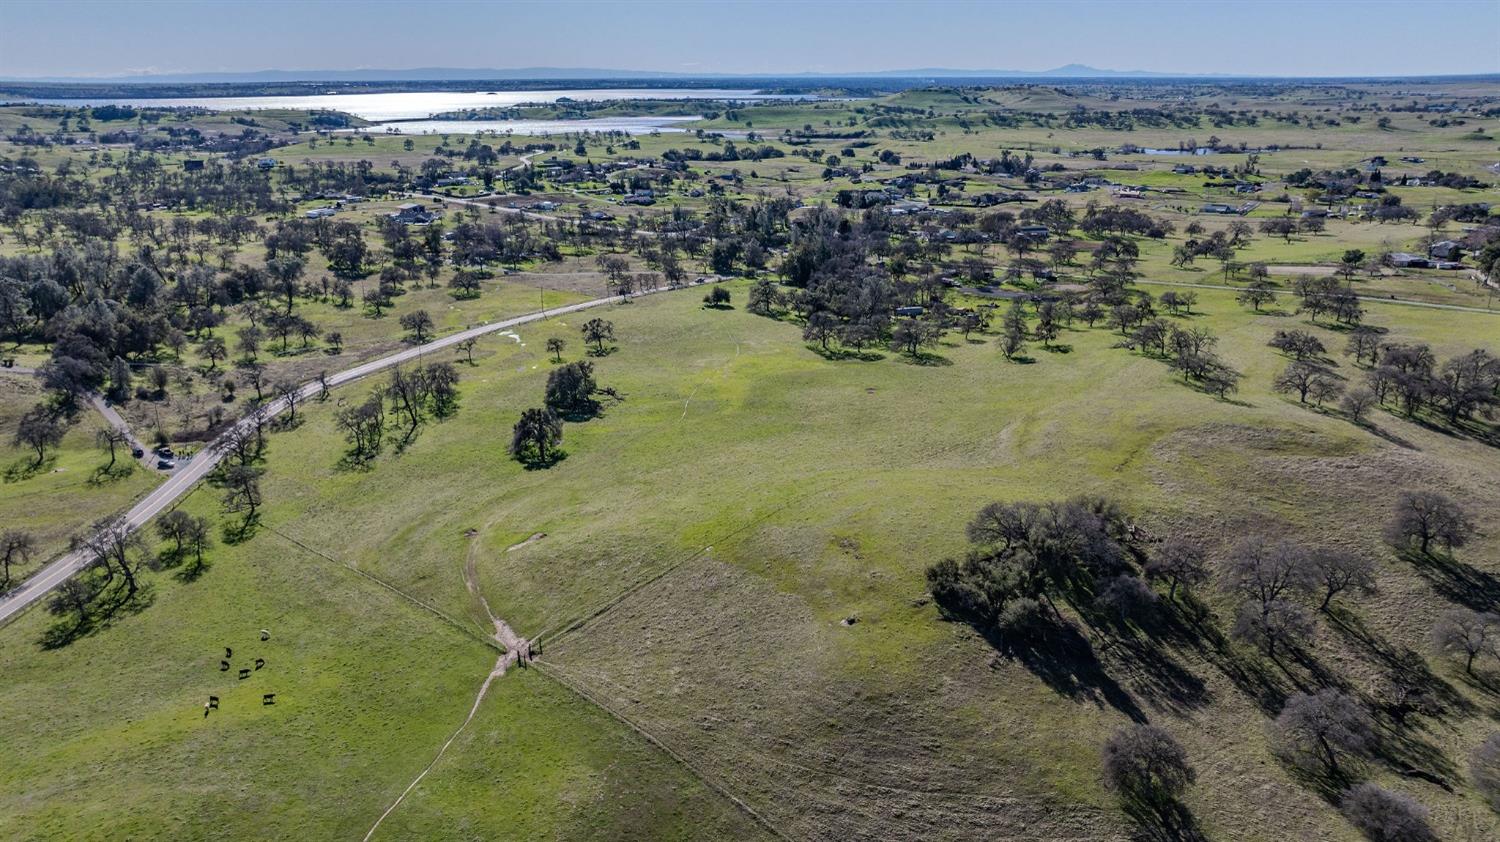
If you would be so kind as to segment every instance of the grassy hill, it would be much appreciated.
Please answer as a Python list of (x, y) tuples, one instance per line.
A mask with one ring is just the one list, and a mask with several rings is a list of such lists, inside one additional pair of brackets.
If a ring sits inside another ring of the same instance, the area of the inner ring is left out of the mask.
[[(153, 604), (59, 650), (37, 645), (51, 619), (36, 610), (0, 631), (0, 703), (9, 736), (0, 749), (0, 835), (13, 838), (193, 836), (207, 838), (362, 837), (459, 728), (497, 657), (483, 605), (543, 647), (538, 665), (499, 677), (440, 760), (383, 823), (376, 838), (757, 838), (1127, 839), (1135, 829), (1101, 780), (1099, 747), (1113, 728), (1133, 720), (1162, 724), (1184, 744), (1200, 776), (1186, 804), (1210, 838), (1354, 840), (1356, 831), (1270, 753), (1264, 729), (1289, 693), (1332, 681), (1369, 696), (1393, 655), (1427, 651), (1423, 638), (1441, 609), (1492, 595), (1500, 543), (1492, 501), (1500, 492), (1500, 451), (1380, 412), (1366, 428), (1269, 392), (1283, 360), (1265, 344), (1274, 330), (1297, 324), (1339, 348), (1343, 340), (1284, 311), (1257, 315), (1206, 289), (1191, 320), (1217, 334), (1220, 355), (1247, 375), (1242, 392), (1226, 402), (1188, 388), (1161, 362), (1118, 348), (1105, 328), (1066, 330), (1055, 352), (1031, 345), (1028, 363), (1006, 363), (990, 337), (949, 337), (922, 366), (889, 351), (875, 361), (825, 360), (802, 343), (799, 326), (745, 313), (745, 284), (733, 285), (735, 311), (705, 311), (688, 291), (612, 308), (619, 349), (595, 361), (598, 380), (623, 395), (595, 420), (566, 426), (565, 459), (549, 469), (526, 471), (504, 454), (511, 422), (541, 400), (551, 334), (581, 346), (573, 320), (552, 321), (487, 341), (464, 377), (461, 411), (363, 472), (342, 468), (332, 402), (307, 408), (301, 427), (271, 437), (263, 528), (247, 543), (215, 547), (201, 577), (155, 574)], [(1085, 493), (1113, 496), (1149, 531), (1192, 533), (1219, 552), (1250, 528), (1346, 546), (1377, 558), (1379, 593), (1322, 620), (1306, 657), (1282, 668), (1223, 636), (1233, 604), (1211, 588), (1200, 591), (1210, 615), (1199, 625), (1125, 634), (1079, 626), (1075, 659), (1007, 658), (965, 625), (944, 621), (926, 593), (925, 567), (964, 548), (963, 525), (990, 500), (1049, 500)], [(1422, 800), (1445, 839), (1493, 838), (1500, 823), (1469, 788), (1459, 761), (1494, 728), (1496, 695), (1452, 662), (1429, 658), (1451, 712), (1389, 738), (1367, 775)], [(1379, 527), (1400, 489), (1435, 488), (1471, 505), (1482, 535), (1449, 566), (1413, 566), (1380, 544)], [(1494, 342), (1495, 316), (1378, 304), (1366, 318), (1397, 340), (1430, 342), (1440, 358)], [(216, 517), (217, 491), (202, 487), (184, 505)], [(1396, 773), (1403, 762), (1434, 772), (1454, 791)], [(218, 668), (227, 646), (235, 668), (267, 659), (247, 680)], [(355, 385), (336, 398), (357, 403), (372, 386)]]

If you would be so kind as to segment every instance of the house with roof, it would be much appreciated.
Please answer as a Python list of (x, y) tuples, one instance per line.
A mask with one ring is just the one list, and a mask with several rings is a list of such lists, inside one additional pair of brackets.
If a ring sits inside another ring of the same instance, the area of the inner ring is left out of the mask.
[(1462, 244), (1449, 240), (1444, 240), (1431, 245), (1428, 250), (1428, 256), (1445, 260), (1457, 260), (1462, 257), (1463, 249)]
[(417, 202), (410, 202), (399, 205), (397, 211), (388, 214), (389, 219), (401, 224), (426, 224), (432, 222), (440, 216), (440, 212), (432, 211)]
[(1428, 258), (1404, 252), (1390, 253), (1386, 261), (1392, 266), (1398, 268), (1430, 268), (1431, 262)]

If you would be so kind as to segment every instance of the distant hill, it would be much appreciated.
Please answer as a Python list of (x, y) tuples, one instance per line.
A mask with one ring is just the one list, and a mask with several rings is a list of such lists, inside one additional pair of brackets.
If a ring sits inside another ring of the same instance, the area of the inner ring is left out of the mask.
[(667, 79), (742, 78), (766, 79), (789, 78), (1143, 78), (1183, 77), (1203, 78), (1205, 74), (1182, 74), (1101, 69), (1079, 64), (1068, 64), (1051, 70), (1033, 71), (991, 69), (923, 68), (837, 73), (794, 72), (763, 74), (691, 73), (659, 71), (569, 67), (479, 68), (433, 67), (398, 69), (309, 70), (270, 69), (261, 71), (140, 74), (99, 77), (0, 77), (7, 81), (39, 83), (225, 83), (261, 83), (307, 81), (347, 82), (471, 80)]

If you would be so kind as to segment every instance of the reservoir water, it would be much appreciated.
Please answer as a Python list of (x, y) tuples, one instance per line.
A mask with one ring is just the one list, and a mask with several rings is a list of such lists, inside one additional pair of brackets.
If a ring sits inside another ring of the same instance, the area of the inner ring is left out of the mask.
[(672, 133), (686, 131), (678, 124), (700, 120), (701, 116), (640, 116), (636, 117), (607, 117), (573, 120), (415, 120), (381, 123), (359, 129), (340, 131), (373, 134), (397, 133), (407, 135), (426, 134), (472, 134), (485, 133), (535, 135), (581, 132), (620, 132), (628, 134)]
[(534, 135), (586, 131), (636, 134), (685, 131), (679, 124), (695, 120), (700, 116), (615, 116), (569, 120), (468, 120), (428, 119), (437, 114), (487, 108), (505, 108), (525, 104), (551, 104), (562, 100), (610, 102), (646, 99), (663, 100), (744, 101), (783, 99), (815, 99), (806, 95), (774, 95), (748, 89), (544, 89), (519, 91), (423, 92), (273, 96), (160, 98), (146, 97), (96, 98), (52, 98), (24, 100), (46, 104), (77, 106), (116, 105), (138, 107), (198, 108), (222, 111), (284, 109), (340, 111), (376, 123), (359, 131), (380, 134), (394, 131), (404, 134), (444, 133), (469, 134), (488, 132)]
[(24, 101), (73, 106), (117, 105), (141, 107), (194, 107), (215, 110), (274, 109), (338, 110), (374, 122), (421, 119), (440, 113), (472, 109), (509, 107), (527, 103), (550, 104), (562, 99), (594, 101), (617, 101), (641, 99), (735, 100), (804, 99), (808, 97), (768, 95), (754, 90), (724, 89), (554, 89), (546, 90), (485, 92), (416, 92), (279, 96), (156, 98), (148, 97), (37, 99)]

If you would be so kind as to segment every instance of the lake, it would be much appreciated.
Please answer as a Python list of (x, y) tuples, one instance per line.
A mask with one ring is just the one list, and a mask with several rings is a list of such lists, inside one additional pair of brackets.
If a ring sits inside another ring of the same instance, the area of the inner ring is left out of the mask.
[(399, 133), (406, 135), (435, 134), (475, 134), (486, 132), (501, 134), (536, 135), (581, 132), (620, 132), (628, 134), (649, 134), (654, 131), (669, 133), (687, 131), (677, 124), (699, 120), (700, 116), (622, 116), (569, 120), (413, 120), (382, 123), (359, 129), (347, 129), (338, 131), (368, 134)]
[(532, 91), (420, 92), (278, 96), (156, 98), (145, 97), (44, 99), (28, 100), (45, 104), (80, 106), (116, 105), (142, 107), (195, 107), (219, 111), (257, 109), (337, 110), (377, 123), (396, 120), (417, 120), (439, 113), (471, 109), (511, 107), (525, 103), (551, 103), (563, 98), (593, 101), (614, 101), (642, 99), (738, 100), (805, 99), (809, 97), (771, 95), (752, 90), (726, 89), (553, 89)]

